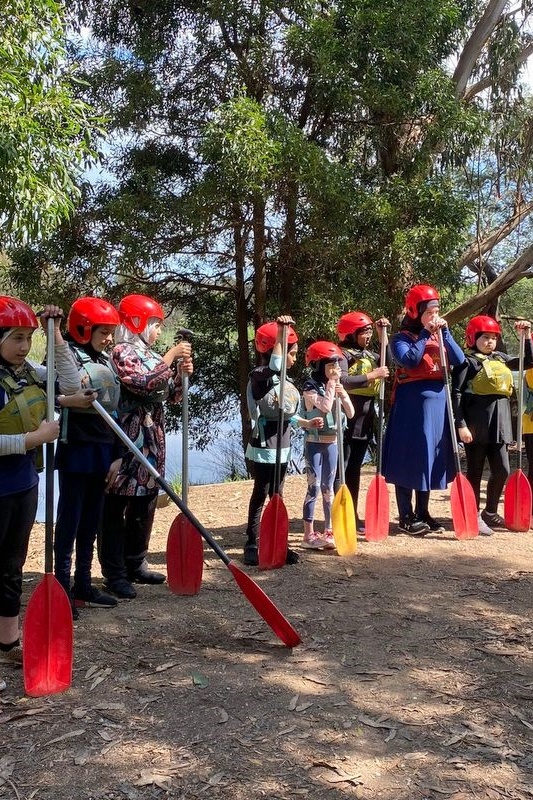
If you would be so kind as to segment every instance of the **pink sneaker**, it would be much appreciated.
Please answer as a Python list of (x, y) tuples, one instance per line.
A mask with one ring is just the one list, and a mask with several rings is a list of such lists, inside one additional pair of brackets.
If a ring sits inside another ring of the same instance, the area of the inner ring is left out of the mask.
[(326, 529), (321, 537), (325, 548), (330, 549), (335, 549), (335, 543), (332, 531), (331, 529)]
[(309, 534), (305, 534), (302, 543), (302, 547), (309, 549), (322, 550), (325, 546), (324, 539), (320, 535), (313, 531)]

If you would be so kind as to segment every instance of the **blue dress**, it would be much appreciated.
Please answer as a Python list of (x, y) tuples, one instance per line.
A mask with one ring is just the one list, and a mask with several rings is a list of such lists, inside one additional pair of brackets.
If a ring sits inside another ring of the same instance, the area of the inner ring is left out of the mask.
[[(383, 472), (386, 481), (395, 485), (421, 491), (446, 488), (456, 475), (452, 443), (447, 414), (445, 389), (443, 379), (421, 379), (397, 384), (393, 403), (384, 439)], [(433, 336), (424, 328), (417, 337), (402, 331), (391, 338), (390, 349), (396, 366), (405, 369), (416, 369), (425, 355), (427, 342)], [(464, 362), (464, 353), (454, 340), (447, 328), (443, 328), (443, 340), (450, 365), (455, 366)]]

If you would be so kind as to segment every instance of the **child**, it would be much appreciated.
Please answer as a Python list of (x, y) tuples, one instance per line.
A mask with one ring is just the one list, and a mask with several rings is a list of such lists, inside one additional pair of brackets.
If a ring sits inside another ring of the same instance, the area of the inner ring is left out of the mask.
[[(405, 312), (400, 331), (391, 338), (390, 351), (396, 365), (394, 398), (384, 439), (383, 472), (386, 482), (394, 484), (399, 514), (399, 529), (409, 534), (424, 535), (430, 530), (441, 531), (444, 527), (428, 513), (430, 489), (444, 489), (455, 477), (455, 464), (448, 418), (443, 368), (441, 364), (437, 331), (441, 330), (446, 354), (453, 367), (463, 363), (464, 354), (449, 332), (446, 321), (439, 316), (439, 294), (433, 287), (422, 284), (409, 289), (405, 301)], [(413, 512), (412, 491), (415, 490), (416, 504)]]
[[(22, 664), (22, 650), (19, 631), (19, 617), (22, 589), (22, 570), (26, 557), (30, 534), (35, 519), (38, 500), (38, 451), (44, 443), (52, 442), (60, 434), (58, 421), (45, 421), (47, 406), (45, 389), (47, 368), (33, 363), (26, 359), (31, 347), (32, 336), (38, 325), (37, 317), (27, 304), (14, 297), (0, 296), (0, 495), (2, 511), (0, 517), (0, 661), (15, 664)], [(54, 318), (55, 362), (61, 392), (72, 394), (81, 388), (78, 371), (59, 329), (61, 309), (48, 304), (41, 316), (41, 322), (46, 331), (48, 318)]]
[[(247, 540), (244, 549), (244, 564), (254, 566), (258, 565), (258, 537), (261, 514), (266, 498), (274, 494), (274, 478), (278, 424), (279, 390), (279, 376), (281, 371), (283, 330), (284, 326), (288, 326), (288, 348), (286, 366), (288, 371), (296, 361), (298, 336), (292, 327), (293, 321), (289, 315), (277, 317), (276, 322), (267, 323), (256, 329), (255, 346), (261, 357), (262, 364), (250, 372), (247, 396), (250, 415), (253, 423), (251, 438), (246, 451), (246, 458), (254, 462), (254, 483), (248, 511)], [(321, 427), (322, 419), (306, 420), (297, 415), (301, 402), (300, 394), (288, 377), (285, 384), (284, 407), (285, 413), (281, 444), (281, 466), (279, 490), (281, 494), (290, 454), (290, 426), (296, 424), (306, 428)], [(287, 564), (298, 563), (298, 555), (288, 548), (287, 555)]]
[[(389, 370), (386, 364), (380, 365), (379, 355), (369, 349), (373, 333), (373, 321), (365, 312), (355, 311), (342, 315), (337, 324), (337, 332), (340, 346), (344, 356), (340, 364), (341, 372), (341, 383), (348, 393), (353, 404), (355, 413), (349, 421), (345, 433), (343, 442), (346, 484), (351, 494), (356, 512), (357, 508), (362, 464), (369, 445), (373, 437), (376, 417), (375, 400), (378, 393), (380, 379), (389, 377)], [(382, 318), (376, 322), (378, 338), (381, 343), (383, 328), (389, 325), (389, 320)]]
[[(303, 398), (306, 418), (310, 420), (319, 417), (323, 422), (323, 427), (319, 430), (307, 431), (305, 437), (305, 454), (307, 481), (307, 491), (303, 507), (304, 534), (303, 546), (312, 549), (334, 549), (335, 545), (331, 525), (331, 510), (334, 493), (334, 482), (338, 460), (337, 427), (335, 413), (336, 397), (340, 397), (343, 411), (349, 420), (354, 416), (354, 408), (349, 396), (340, 382), (341, 376), (340, 364), (344, 359), (343, 353), (336, 344), (325, 341), (319, 341), (309, 346), (306, 352), (306, 365), (312, 368), (311, 376), (303, 385)], [(313, 524), (315, 506), (319, 490), (321, 491), (325, 524), (323, 534), (315, 532)]]
[[(452, 393), (456, 426), (460, 440), (464, 443), (467, 465), (467, 477), (474, 490), (479, 512), (480, 502), (480, 489), (485, 459), (489, 463), (490, 475), (487, 483), (485, 508), (478, 516), (479, 534), (492, 536), (493, 528), (505, 528), (504, 520), (498, 513), (498, 504), (510, 470), (509, 463), (508, 446), (513, 440), (510, 400), (513, 388), (513, 376), (511, 370), (518, 368), (519, 360), (496, 350), (498, 336), (502, 333), (499, 324), (491, 317), (481, 315), (470, 319), (465, 332), (466, 341), (465, 362), (452, 371)], [(516, 321), (514, 329), (525, 332), (525, 345), (524, 364), (527, 369), (533, 366), (533, 356), (531, 342), (531, 325), (529, 321)]]
[[(86, 606), (101, 607), (114, 607), (117, 603), (117, 599), (102, 592), (90, 583), (93, 551), (102, 512), (106, 487), (113, 483), (121, 463), (123, 448), (110, 428), (92, 408), (85, 409), (74, 406), (75, 396), (62, 402), (61, 435), (56, 452), (56, 467), (59, 473), (59, 496), (54, 540), (55, 576), (72, 598), (74, 620), (78, 618), (78, 609)], [(98, 399), (111, 414), (118, 408), (120, 392), (119, 382), (105, 349), (112, 347), (114, 331), (120, 320), (117, 310), (105, 300), (92, 297), (82, 297), (73, 303), (67, 321), (69, 345), (78, 368), (83, 389), (95, 392), (89, 399)], [(76, 543), (76, 560), (73, 586), (71, 591), (71, 567), (74, 542)]]
[[(192, 374), (191, 344), (183, 341), (170, 348), (164, 356), (158, 355), (152, 348), (160, 334), (164, 315), (162, 307), (153, 299), (143, 295), (134, 294), (123, 297), (118, 308), (121, 322), (116, 331), (117, 344), (112, 352), (111, 358), (121, 384), (121, 395), (119, 407), (119, 422), (124, 431), (135, 443), (160, 474), (164, 477), (165, 455), (164, 401), (178, 402), (181, 396), (181, 372)], [(105, 581), (104, 586), (111, 592), (121, 598), (133, 599), (137, 595), (132, 583), (159, 584), (164, 582), (165, 576), (149, 569), (146, 561), (158, 494), (158, 484), (129, 451), (124, 456), (114, 483), (108, 483), (99, 544), (99, 556)]]

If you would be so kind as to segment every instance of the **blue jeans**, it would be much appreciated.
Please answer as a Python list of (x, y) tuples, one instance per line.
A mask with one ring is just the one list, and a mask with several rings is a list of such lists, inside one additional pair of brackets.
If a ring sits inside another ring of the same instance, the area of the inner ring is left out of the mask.
[(315, 506), (320, 490), (322, 496), (324, 517), (326, 530), (331, 528), (331, 510), (334, 494), (334, 482), (336, 471), (338, 450), (336, 442), (328, 443), (323, 443), (307, 441), (305, 445), (305, 455), (307, 479), (307, 491), (304, 502), (303, 511), (303, 521), (313, 522)]

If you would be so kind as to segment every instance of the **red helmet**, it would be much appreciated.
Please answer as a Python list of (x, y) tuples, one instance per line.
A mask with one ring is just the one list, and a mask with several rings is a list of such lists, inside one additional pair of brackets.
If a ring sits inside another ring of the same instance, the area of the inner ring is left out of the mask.
[(146, 327), (149, 318), (164, 319), (164, 312), (161, 306), (153, 299), (144, 295), (138, 294), (131, 294), (123, 298), (119, 303), (118, 310), (122, 324), (133, 333), (140, 334)]
[(341, 316), (337, 323), (337, 332), (340, 339), (342, 340), (347, 336), (354, 333), (358, 330), (374, 324), (372, 320), (366, 313), (359, 311), (353, 311), (345, 314)]
[(306, 349), (305, 360), (307, 366), (314, 362), (317, 362), (322, 360), (329, 361), (339, 361), (344, 357), (341, 349), (334, 343), (327, 341), (320, 340), (312, 344)]
[(37, 329), (39, 324), (36, 316), (32, 309), (25, 303), (17, 298), (2, 295), (0, 298), (0, 328), (27, 327)]
[(466, 343), (467, 347), (474, 347), (478, 336), (484, 333), (496, 334), (497, 335), (501, 334), (501, 328), (497, 321), (491, 317), (483, 315), (479, 315), (472, 318), (467, 324), (465, 332)]
[(116, 309), (107, 301), (99, 298), (91, 297), (82, 297), (75, 301), (71, 307), (67, 322), (67, 328), (69, 333), (75, 341), (82, 344), (86, 344), (90, 341), (93, 327), (100, 325), (115, 326), (120, 324), (120, 318)]
[(428, 285), (422, 284), (413, 287), (406, 293), (405, 304), (407, 315), (415, 320), (419, 315), (418, 305), (423, 302), (434, 301), (439, 301), (440, 297), (436, 289)]
[[(261, 325), (257, 330), (255, 336), (255, 346), (259, 353), (266, 353), (274, 348), (278, 331), (278, 325), (275, 321)], [(288, 325), (288, 343), (289, 347), (297, 342), (298, 338), (296, 333), (292, 327)]]

